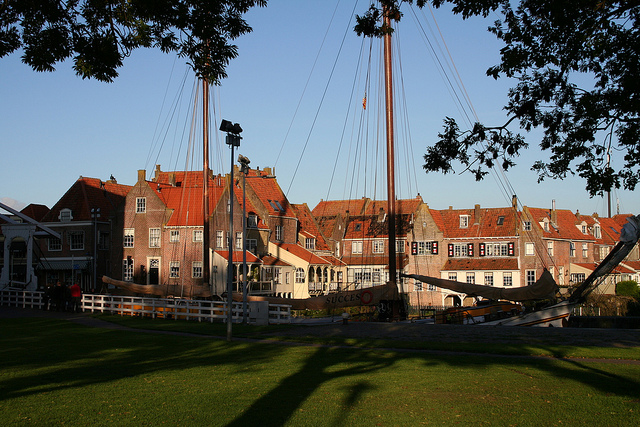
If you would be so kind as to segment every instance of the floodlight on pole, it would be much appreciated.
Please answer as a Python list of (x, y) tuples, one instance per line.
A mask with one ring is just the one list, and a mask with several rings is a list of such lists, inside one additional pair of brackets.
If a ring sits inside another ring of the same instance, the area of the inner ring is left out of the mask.
[(241, 127), (238, 123), (233, 124), (227, 120), (222, 120), (220, 127), (220, 131), (226, 132), (226, 143), (231, 147), (231, 163), (229, 187), (229, 233), (228, 244), (229, 250), (228, 255), (227, 288), (227, 341), (231, 341), (232, 337), (232, 327), (233, 283), (233, 248), (234, 244), (233, 237), (233, 211), (234, 189), (234, 147), (239, 147), (241, 138), (239, 134), (243, 131)]

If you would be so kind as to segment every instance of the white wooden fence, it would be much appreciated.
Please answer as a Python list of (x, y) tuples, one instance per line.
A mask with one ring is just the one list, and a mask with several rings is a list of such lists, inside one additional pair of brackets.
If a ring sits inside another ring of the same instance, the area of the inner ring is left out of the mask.
[[(155, 318), (194, 320), (211, 322), (218, 321), (227, 322), (227, 302), (165, 298), (153, 298), (92, 294), (83, 294), (81, 302), (82, 311), (138, 316), (145, 316)], [(289, 305), (259, 303), (249, 302), (248, 313), (249, 323), (276, 324), (291, 323), (291, 311)], [(41, 309), (44, 304), (44, 293), (19, 290), (1, 290), (0, 295), (0, 305)], [(242, 302), (233, 302), (232, 307), (232, 322), (237, 323), (243, 321)]]

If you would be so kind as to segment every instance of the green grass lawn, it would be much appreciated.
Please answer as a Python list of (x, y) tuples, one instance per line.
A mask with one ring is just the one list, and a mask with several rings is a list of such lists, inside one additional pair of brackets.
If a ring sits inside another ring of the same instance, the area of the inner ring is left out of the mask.
[[(546, 358), (503, 357), (496, 355), (458, 355), (386, 350), (365, 347), (295, 346), (278, 343), (229, 342), (211, 337), (188, 337), (85, 327), (62, 320), (23, 318), (19, 319), (0, 319), (0, 419), (3, 425), (181, 425), (261, 426), (278, 425), (311, 426), (374, 425), (385, 426), (466, 424), (471, 425), (522, 426), (561, 425), (640, 426), (640, 365), (602, 363)], [(237, 334), (252, 334), (252, 328), (234, 328)], [(182, 327), (179, 322), (166, 322), (168, 328)]]

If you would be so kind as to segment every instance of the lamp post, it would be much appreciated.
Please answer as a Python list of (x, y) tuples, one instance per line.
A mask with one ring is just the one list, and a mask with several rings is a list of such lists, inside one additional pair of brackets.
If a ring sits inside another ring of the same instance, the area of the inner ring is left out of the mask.
[(97, 254), (98, 244), (98, 218), (100, 218), (100, 208), (91, 208), (91, 216), (94, 222), (94, 236), (93, 259), (93, 285), (94, 289), (97, 289), (97, 262), (98, 258)]
[(220, 131), (226, 132), (226, 144), (230, 146), (231, 152), (231, 163), (229, 189), (229, 236), (228, 240), (229, 250), (228, 256), (227, 287), (227, 341), (231, 341), (232, 337), (232, 307), (233, 299), (232, 295), (233, 291), (233, 212), (234, 186), (234, 148), (239, 147), (241, 138), (239, 134), (243, 131), (238, 123), (233, 124), (229, 121), (223, 119), (220, 126)]
[(246, 156), (239, 155), (238, 160), (241, 165), (241, 171), (243, 174), (243, 229), (242, 234), (243, 240), (242, 244), (243, 250), (243, 265), (242, 269), (243, 283), (243, 323), (247, 324), (247, 296), (248, 292), (247, 285), (247, 279), (246, 244), (247, 240), (246, 235), (247, 224), (246, 209), (246, 178), (249, 171), (249, 165), (250, 161)]

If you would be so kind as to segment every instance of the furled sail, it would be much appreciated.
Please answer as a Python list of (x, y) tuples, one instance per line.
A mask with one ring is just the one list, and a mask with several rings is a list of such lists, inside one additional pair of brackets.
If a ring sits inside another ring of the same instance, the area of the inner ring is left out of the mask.
[[(398, 300), (399, 296), (396, 284), (390, 282), (384, 285), (376, 286), (356, 290), (339, 292), (303, 299), (295, 299), (260, 296), (248, 296), (249, 301), (267, 301), (272, 304), (283, 304), (290, 305), (293, 310), (302, 310), (306, 309), (313, 310), (332, 309), (355, 306), (376, 306), (380, 301), (389, 300)], [(242, 301), (242, 294), (234, 293), (233, 298), (237, 301)]]
[(190, 286), (163, 284), (161, 285), (143, 285), (130, 282), (113, 279), (107, 276), (103, 276), (101, 280), (105, 283), (110, 284), (122, 289), (138, 294), (151, 295), (163, 297), (174, 296), (192, 298), (200, 297), (201, 298), (208, 298), (212, 296), (211, 290), (207, 287), (203, 286)]
[(426, 276), (409, 274), (401, 274), (401, 277), (412, 278), (430, 284), (457, 292), (465, 293), (470, 296), (482, 297), (494, 300), (523, 301), (551, 298), (554, 297), (558, 289), (557, 285), (549, 271), (545, 269), (542, 275), (533, 285), (515, 288), (501, 288), (490, 286), (472, 284), (449, 280)]

